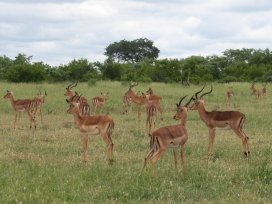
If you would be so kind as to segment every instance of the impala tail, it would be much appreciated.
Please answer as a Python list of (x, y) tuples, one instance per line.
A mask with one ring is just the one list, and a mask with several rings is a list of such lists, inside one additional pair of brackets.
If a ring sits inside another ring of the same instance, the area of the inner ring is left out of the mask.
[(152, 135), (153, 134), (149, 134), (150, 138), (150, 150), (146, 156), (144, 162), (144, 164), (142, 170), (140, 174), (142, 174), (143, 171), (146, 166), (147, 163), (158, 149), (159, 149), (160, 145), (159, 141), (157, 137)]

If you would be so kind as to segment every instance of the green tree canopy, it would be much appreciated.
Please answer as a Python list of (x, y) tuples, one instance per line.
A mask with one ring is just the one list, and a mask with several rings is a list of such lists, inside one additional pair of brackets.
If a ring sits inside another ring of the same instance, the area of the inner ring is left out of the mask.
[(131, 41), (123, 40), (122, 40), (118, 42), (115, 42), (107, 46), (106, 49), (105, 55), (110, 58), (116, 61), (121, 62), (133, 62), (131, 63), (140, 62), (145, 58), (152, 59), (156, 59), (158, 56), (159, 52), (160, 52), (158, 48), (153, 45), (153, 41), (150, 40), (146, 38), (142, 38)]

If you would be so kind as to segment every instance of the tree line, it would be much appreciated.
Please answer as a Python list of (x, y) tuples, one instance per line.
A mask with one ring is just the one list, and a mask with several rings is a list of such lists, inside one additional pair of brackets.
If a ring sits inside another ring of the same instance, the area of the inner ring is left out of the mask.
[(72, 81), (79, 81), (84, 82), (88, 81), (105, 80), (127, 81), (150, 82), (181, 83), (180, 82), (187, 84), (212, 81), (225, 82), (234, 82), (238, 81), (245, 82), (272, 82), (272, 52), (268, 49), (229, 49), (224, 51), (220, 56), (216, 55), (208, 56), (192, 56), (180, 59), (158, 59), (160, 50), (154, 46), (152, 41), (144, 38), (131, 41), (124, 40), (110, 44), (106, 49), (105, 54), (108, 58), (103, 62), (91, 62), (87, 59), (74, 59), (67, 64), (56, 66), (51, 66), (43, 62), (32, 62), (32, 56), (28, 56), (20, 52), (13, 60), (6, 56), (0, 56), (0, 80), (5, 80), (13, 82), (36, 82), (47, 81), (51, 82)]

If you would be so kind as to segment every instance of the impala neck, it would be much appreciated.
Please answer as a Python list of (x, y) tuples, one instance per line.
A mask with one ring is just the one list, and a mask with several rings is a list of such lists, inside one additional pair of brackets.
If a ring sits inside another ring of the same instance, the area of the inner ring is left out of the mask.
[(78, 126), (80, 125), (80, 121), (82, 117), (80, 115), (79, 108), (76, 108), (73, 113), (74, 118), (75, 122)]
[(197, 109), (199, 113), (201, 119), (205, 122), (208, 120), (207, 112), (205, 108), (203, 103), (199, 103), (201, 104), (198, 104), (198, 108)]
[(9, 97), (11, 103), (14, 109), (15, 109), (15, 105), (14, 98), (12, 94), (10, 94)]
[(187, 112), (184, 112), (181, 117), (181, 126), (186, 127), (187, 117)]

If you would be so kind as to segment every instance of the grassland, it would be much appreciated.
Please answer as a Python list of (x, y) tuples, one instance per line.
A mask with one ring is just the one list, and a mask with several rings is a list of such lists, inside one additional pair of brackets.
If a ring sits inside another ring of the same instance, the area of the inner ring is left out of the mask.
[[(272, 189), (271, 185), (272, 177), (272, 136), (272, 101), (271, 86), (267, 86), (268, 92), (266, 97), (258, 102), (249, 92), (250, 83), (214, 84), (214, 92), (206, 98), (206, 109), (211, 110), (238, 110), (246, 114), (247, 120), (244, 128), (250, 139), (250, 146), (251, 154), (249, 159), (244, 158), (240, 139), (231, 131), (217, 131), (214, 146), (215, 153), (212, 162), (207, 161), (208, 130), (199, 117), (196, 111), (189, 112), (187, 126), (189, 137), (186, 148), (187, 174), (183, 179), (181, 165), (179, 160), (179, 177), (174, 177), (174, 163), (171, 149), (156, 163), (155, 170), (156, 177), (151, 178), (149, 165), (141, 176), (139, 176), (148, 147), (149, 140), (145, 130), (145, 112), (143, 111), (141, 123), (136, 121), (136, 107), (131, 115), (122, 115), (122, 102), (121, 98), (127, 87), (118, 82), (98, 82), (96, 86), (90, 87), (85, 83), (81, 83), (75, 88), (89, 99), (103, 91), (109, 91), (110, 95), (103, 112), (108, 113), (112, 116), (116, 124), (113, 136), (114, 146), (114, 164), (110, 167), (107, 162), (107, 150), (100, 136), (91, 136), (89, 144), (89, 159), (87, 163), (82, 162), (82, 146), (79, 132), (73, 125), (73, 116), (66, 113), (67, 107), (64, 94), (67, 84), (14, 84), (1, 82), (0, 87), (4, 96), (6, 89), (12, 90), (16, 99), (33, 98), (39, 90), (46, 89), (48, 95), (43, 108), (44, 120), (42, 124), (37, 116), (38, 124), (37, 130), (30, 130), (28, 117), (23, 113), (15, 131), (12, 127), (14, 113), (10, 102), (1, 98), (0, 103), (0, 203), (272, 203)], [(157, 123), (159, 127), (180, 122), (172, 119), (176, 102), (185, 94), (190, 95), (199, 90), (200, 86), (192, 86), (186, 89), (177, 84), (153, 84), (140, 84), (134, 89), (144, 91), (151, 87), (159, 95), (163, 96), (164, 120)], [(225, 94), (228, 86), (233, 86), (234, 96), (234, 104), (230, 107), (226, 107)]]

